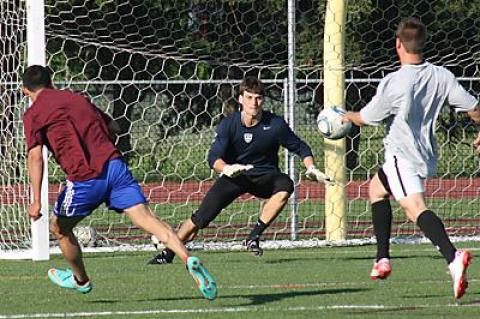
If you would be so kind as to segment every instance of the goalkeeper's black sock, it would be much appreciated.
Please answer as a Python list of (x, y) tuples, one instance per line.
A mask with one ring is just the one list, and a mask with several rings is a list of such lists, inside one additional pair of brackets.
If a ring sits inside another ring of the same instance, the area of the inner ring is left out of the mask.
[(376, 238), (377, 244), (377, 255), (376, 259), (377, 261), (383, 258), (390, 258), (389, 251), (389, 242), (391, 234), (392, 215), (392, 211), (389, 199), (385, 199), (371, 204), (372, 214), (372, 220), (374, 232)]
[(262, 234), (269, 225), (265, 223), (259, 219), (256, 224), (254, 228), (251, 232), (248, 237), (248, 239), (254, 239), (258, 240)]
[(162, 252), (163, 257), (167, 260), (172, 261), (174, 259), (175, 255), (175, 253), (169, 248), (165, 248)]
[(444, 224), (436, 214), (432, 211), (426, 210), (419, 215), (417, 219), (417, 224), (424, 233), (427, 238), (434, 244), (444, 257), (449, 265), (454, 259), (456, 250), (451, 242), (445, 230)]

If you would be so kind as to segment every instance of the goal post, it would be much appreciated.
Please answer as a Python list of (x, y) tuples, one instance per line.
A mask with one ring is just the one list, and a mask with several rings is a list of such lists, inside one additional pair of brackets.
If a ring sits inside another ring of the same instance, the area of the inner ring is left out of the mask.
[[(346, 6), (345, 1), (341, 0), (328, 0), (325, 15), (324, 48), (324, 108), (335, 106), (345, 109), (345, 100), (344, 51)], [(346, 169), (345, 163), (346, 147), (345, 137), (339, 140), (324, 139), (324, 151), (325, 171), (327, 175), (333, 177), (336, 182), (333, 186), (326, 187), (325, 198), (325, 213), (326, 239), (329, 241), (341, 241), (346, 239), (347, 232), (346, 225), (347, 214)]]
[[(44, 20), (45, 22), (45, 5), (44, 0), (26, 0), (27, 10), (27, 23), (26, 27), (27, 31), (27, 55), (28, 65), (41, 65), (45, 66), (46, 60), (45, 29)], [(32, 244), (32, 254), (31, 258), (34, 260), (49, 260), (49, 209), (48, 166), (48, 151), (45, 146), (42, 149), (44, 166), (43, 171), (41, 195), (41, 211), (42, 217), (36, 221), (31, 220)]]

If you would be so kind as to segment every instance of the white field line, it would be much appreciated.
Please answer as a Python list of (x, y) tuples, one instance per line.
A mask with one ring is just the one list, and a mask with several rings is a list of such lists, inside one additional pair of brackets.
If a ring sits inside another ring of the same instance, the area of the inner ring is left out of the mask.
[[(318, 239), (313, 239), (293, 241), (287, 240), (268, 240), (262, 242), (262, 248), (269, 250), (286, 249), (332, 247), (347, 247), (372, 246), (372, 251), (375, 243), (375, 238), (365, 238), (363, 239), (354, 239), (336, 242), (332, 242)], [(195, 251), (199, 250), (208, 251), (243, 251), (244, 249), (242, 242), (226, 242), (222, 243), (212, 242), (192, 242), (187, 244), (188, 249)], [(127, 245), (107, 247), (84, 247), (83, 252), (118, 252), (141, 251), (156, 251), (152, 243), (142, 245)], [(426, 238), (418, 236), (410, 236), (406, 237), (394, 237), (389, 241), (393, 244), (426, 244), (430, 243)], [(31, 250), (14, 251), (4, 251), (0, 249), (0, 259), (30, 259), (32, 255)], [(457, 243), (459, 242), (480, 241), (480, 236), (451, 236), (451, 241)], [(58, 247), (50, 247), (50, 254), (60, 254), (61, 252)], [(161, 250), (165, 247), (160, 244), (157, 248)]]
[(119, 316), (134, 316), (164, 314), (181, 314), (192, 313), (196, 314), (207, 313), (224, 313), (247, 312), (269, 312), (276, 313), (284, 311), (292, 312), (313, 311), (323, 311), (334, 310), (351, 309), (366, 310), (370, 309), (374, 310), (378, 309), (385, 310), (396, 310), (400, 311), (404, 308), (409, 310), (416, 309), (446, 308), (455, 307), (480, 307), (480, 303), (474, 303), (472, 304), (462, 304), (414, 305), (396, 305), (368, 304), (360, 304), (356, 305), (352, 304), (322, 306), (302, 307), (272, 307), (250, 306), (212, 308), (196, 309), (159, 309), (128, 311), (113, 311), (91, 312), (55, 313), (14, 314), (10, 315), (6, 314), (0, 315), (0, 319), (15, 319), (38, 318), (63, 318), (86, 317)]

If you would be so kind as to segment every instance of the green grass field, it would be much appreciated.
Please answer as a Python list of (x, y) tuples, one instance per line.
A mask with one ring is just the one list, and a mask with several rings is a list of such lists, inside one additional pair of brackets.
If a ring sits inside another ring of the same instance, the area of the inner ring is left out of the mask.
[[(219, 286), (219, 297), (214, 301), (210, 302), (202, 298), (192, 279), (178, 260), (172, 265), (145, 265), (146, 260), (152, 255), (148, 252), (132, 253), (86, 254), (85, 260), (94, 284), (92, 293), (85, 295), (57, 288), (47, 280), (46, 271), (51, 266), (62, 267), (67, 266), (58, 254), (47, 262), (15, 261), (0, 261), (0, 289), (2, 296), (0, 303), (0, 318), (51, 318), (78, 317), (101, 318), (339, 318), (454, 318), (478, 318), (480, 311), (480, 264), (474, 261), (469, 271), (470, 288), (466, 296), (457, 304), (454, 299), (449, 275), (444, 261), (431, 245), (392, 245), (393, 273), (387, 281), (372, 282), (368, 276), (374, 254), (374, 246), (267, 251), (261, 259), (244, 252), (197, 252), (217, 279)], [(480, 247), (476, 241), (459, 245), (472, 249), (475, 254)]]

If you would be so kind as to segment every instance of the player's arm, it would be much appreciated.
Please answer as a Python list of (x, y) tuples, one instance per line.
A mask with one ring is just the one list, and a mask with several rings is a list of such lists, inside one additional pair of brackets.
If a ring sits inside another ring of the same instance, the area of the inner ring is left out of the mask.
[[(455, 78), (453, 74), (451, 74), (451, 82), (450, 89), (448, 92), (448, 103), (453, 107), (456, 112), (466, 112), (469, 117), (476, 123), (480, 123), (480, 104), (478, 100), (464, 89), (460, 84)], [(478, 136), (474, 141), (473, 144), (477, 152), (480, 152), (480, 132)]]
[(98, 111), (101, 115), (103, 120), (107, 125), (110, 137), (112, 141), (116, 141), (115, 140), (118, 134), (120, 134), (120, 127), (118, 123), (111, 117), (110, 116), (99, 109), (97, 108)]
[(85, 97), (90, 104), (100, 115), (102, 119), (107, 126), (109, 134), (109, 136), (112, 141), (115, 141), (118, 134), (120, 134), (121, 130), (119, 124), (110, 116), (104, 112), (89, 100), (89, 99)]
[(222, 159), (220, 158), (214, 161), (213, 167), (214, 171), (218, 174), (221, 174), (225, 167), (225, 166), (229, 165)]
[(215, 136), (208, 154), (207, 159), (209, 166), (213, 169), (220, 174), (227, 163), (223, 159), (227, 150), (230, 140), (228, 132), (228, 126), (227, 119), (223, 119), (218, 126), (215, 133)]
[(334, 185), (335, 181), (317, 168), (316, 167), (315, 165), (313, 156), (308, 156), (303, 159), (303, 163), (307, 169), (306, 173), (305, 174), (307, 178), (314, 181), (321, 182), (327, 185)]
[(307, 157), (303, 158), (303, 162), (304, 166), (308, 169), (310, 167), (315, 165), (313, 156), (305, 156)]
[(24, 134), (27, 146), (28, 153), (27, 154), (27, 163), (33, 195), (33, 201), (28, 209), (29, 216), (35, 220), (39, 219), (41, 216), (40, 209), (41, 211), (41, 191), (43, 175), (43, 161), (42, 148), (45, 143), (43, 136), (39, 128), (36, 127), (33, 123), (33, 118), (35, 115), (31, 114), (27, 115), (28, 111), (24, 115), (23, 121), (24, 127)]
[(480, 104), (477, 104), (473, 109), (467, 112), (468, 116), (476, 123), (480, 123)]
[(110, 137), (113, 140), (115, 140), (117, 135), (119, 135), (121, 130), (119, 125), (115, 120), (111, 119), (111, 120), (108, 124), (108, 126)]
[[(477, 104), (473, 109), (467, 112), (468, 116), (476, 123), (480, 123), (480, 104)], [(480, 153), (480, 131), (477, 137), (473, 142), (473, 145), (478, 153)]]
[[(279, 125), (279, 132), (278, 141), (280, 145), (281, 145), (290, 151), (298, 155), (304, 161), (308, 157), (312, 157), (313, 162), (313, 154), (310, 146), (297, 136), (291, 129), (286, 122), (282, 119)], [(311, 161), (307, 160), (307, 164)]]
[(386, 77), (380, 82), (375, 95), (369, 103), (358, 112), (347, 112), (342, 118), (342, 122), (351, 122), (355, 125), (360, 126), (369, 125), (376, 126), (382, 123), (383, 120), (390, 116), (391, 110), (391, 102), (389, 96), (389, 92), (386, 91), (386, 87), (389, 80), (390, 82), (390, 77)]
[(33, 201), (29, 207), (28, 212), (29, 216), (35, 220), (39, 219), (42, 216), (40, 212), (41, 208), (41, 192), (43, 173), (43, 166), (42, 145), (36, 145), (28, 151), (28, 169), (31, 182), (32, 189), (33, 195)]
[(359, 126), (363, 126), (367, 123), (363, 121), (361, 117), (360, 112), (354, 112), (348, 111), (350, 112), (346, 112), (342, 117), (342, 122), (351, 122), (355, 125)]

